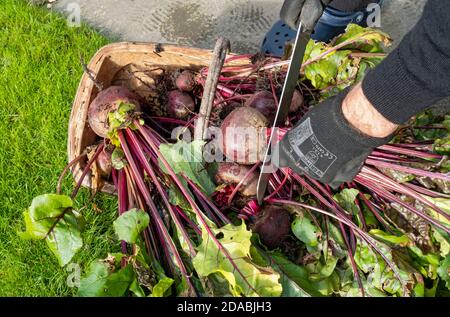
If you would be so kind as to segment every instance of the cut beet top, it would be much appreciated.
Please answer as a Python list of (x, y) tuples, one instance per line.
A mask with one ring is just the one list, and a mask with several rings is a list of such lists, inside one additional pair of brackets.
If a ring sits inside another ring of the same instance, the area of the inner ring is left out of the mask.
[(121, 86), (111, 86), (100, 92), (90, 105), (88, 111), (88, 121), (90, 126), (95, 133), (101, 137), (106, 137), (109, 130), (108, 115), (109, 113), (117, 110), (122, 103), (133, 104), (135, 107), (135, 111), (139, 112), (141, 108), (138, 96), (126, 88)]

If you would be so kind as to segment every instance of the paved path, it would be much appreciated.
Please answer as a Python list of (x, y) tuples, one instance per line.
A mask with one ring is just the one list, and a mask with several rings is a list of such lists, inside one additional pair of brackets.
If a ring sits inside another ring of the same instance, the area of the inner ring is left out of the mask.
[[(197, 47), (211, 48), (218, 36), (225, 36), (231, 40), (233, 52), (253, 52), (257, 51), (266, 32), (277, 19), (283, 0), (59, 0), (53, 5), (56, 9), (62, 11), (68, 8), (68, 5), (78, 4), (81, 11), (82, 20), (93, 26), (105, 34), (118, 40), (175, 43)], [(381, 23), (382, 29), (390, 33), (397, 42), (410, 28), (417, 20), (420, 15), (425, 0), (386, 0)]]

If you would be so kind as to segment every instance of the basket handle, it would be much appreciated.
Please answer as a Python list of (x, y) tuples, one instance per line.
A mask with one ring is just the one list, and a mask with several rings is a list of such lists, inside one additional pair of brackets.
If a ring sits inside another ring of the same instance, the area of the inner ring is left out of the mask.
[(199, 115), (194, 128), (194, 140), (203, 140), (205, 139), (210, 116), (214, 101), (219, 78), (227, 53), (230, 48), (230, 42), (227, 38), (220, 37), (216, 42), (211, 62), (209, 68), (206, 80), (202, 99), (199, 111)]

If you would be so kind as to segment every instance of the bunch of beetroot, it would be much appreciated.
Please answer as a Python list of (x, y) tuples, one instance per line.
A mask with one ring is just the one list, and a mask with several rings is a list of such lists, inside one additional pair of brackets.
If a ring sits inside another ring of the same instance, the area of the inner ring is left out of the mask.
[[(241, 104), (233, 103), (234, 109), (225, 117), (220, 126), (224, 140), (222, 149), (224, 162), (218, 163), (217, 171), (214, 177), (218, 189), (212, 198), (218, 209), (231, 210), (238, 208), (245, 208), (247, 204), (255, 198), (259, 169), (258, 160), (264, 153), (267, 144), (268, 128), (277, 108), (274, 94), (268, 91), (258, 91)], [(99, 93), (89, 106), (88, 123), (95, 133), (109, 143), (108, 138), (111, 134), (110, 116), (120, 110), (120, 105), (132, 105), (132, 109), (127, 116), (119, 130), (124, 129), (127, 133), (120, 132), (120, 147), (124, 147), (129, 134), (135, 133), (129, 127), (141, 117), (146, 117), (142, 111), (145, 107), (141, 103), (139, 96), (122, 86), (112, 86)], [(198, 107), (194, 101), (199, 99), (191, 94), (201, 83), (192, 72), (186, 70), (179, 73), (174, 82), (176, 89), (169, 90), (164, 98), (168, 117), (159, 119), (166, 123), (188, 122), (195, 118)], [(280, 208), (269, 206), (266, 212), (258, 213), (260, 216), (252, 227), (271, 248), (278, 246), (289, 233), (290, 223), (288, 213)], [(114, 146), (105, 146), (101, 151), (96, 160), (96, 164), (101, 177), (107, 180), (113, 179), (112, 175), (121, 172), (113, 169), (112, 154)], [(258, 143), (254, 139), (242, 138), (238, 136), (232, 141), (227, 141), (228, 129), (233, 132), (233, 128), (248, 128), (255, 131), (258, 135)], [(166, 140), (157, 132), (158, 124), (154, 127), (145, 124), (143, 128), (137, 127), (143, 133), (154, 133), (155, 143), (157, 147)], [(295, 113), (303, 104), (303, 98), (300, 92), (296, 89), (291, 107), (291, 113)], [(152, 147), (147, 144), (140, 144), (145, 154), (154, 156), (154, 151), (146, 154), (144, 150)], [(227, 195), (221, 195), (225, 189), (231, 189)], [(142, 135), (138, 140), (145, 142), (146, 136)], [(154, 161), (158, 160), (160, 156), (155, 156)], [(125, 161), (128, 161), (126, 150)], [(117, 175), (113, 178), (117, 180)], [(224, 219), (223, 215), (219, 216)]]
[[(253, 285), (240, 270), (239, 266), (214, 234), (214, 229), (232, 223), (230, 212), (240, 204), (234, 200), (241, 200), (240, 205), (244, 207), (255, 194), (258, 174), (257, 166), (249, 167), (232, 162), (218, 164), (214, 179), (218, 187), (232, 186), (233, 190), (227, 198), (227, 203), (221, 204), (217, 197), (220, 193), (220, 189), (215, 193), (208, 193), (196, 179), (189, 179), (188, 174), (178, 170), (162, 153), (161, 146), (167, 144), (170, 137), (170, 129), (182, 124), (189, 130), (195, 117), (197, 106), (194, 101), (202, 97), (193, 95), (195, 91), (201, 90), (201, 79), (195, 80), (196, 76), (191, 71), (183, 71), (175, 79), (175, 85), (178, 89), (169, 90), (166, 95), (160, 98), (165, 101), (167, 117), (151, 118), (147, 121), (147, 115), (144, 110), (150, 105), (144, 105), (138, 96), (124, 87), (112, 86), (100, 92), (90, 105), (88, 119), (90, 126), (97, 135), (103, 139), (97, 149), (101, 154), (91, 158), (87, 165), (87, 170), (94, 160), (101, 176), (106, 180), (112, 179), (118, 194), (120, 215), (137, 208), (149, 214), (150, 223), (143, 236), (147, 253), (163, 266), (165, 274), (187, 285), (187, 294), (192, 295), (202, 294), (206, 290), (198, 288), (198, 282), (191, 265), (183, 258), (187, 255), (194, 260), (199, 242), (199, 235), (207, 235), (234, 269), (238, 277), (250, 292), (258, 294)], [(262, 233), (263, 241), (267, 241), (267, 246), (274, 247), (289, 233), (290, 220), (289, 215), (285, 210), (280, 224), (284, 226), (275, 239), (265, 238), (279, 229), (269, 228), (278, 215), (274, 210), (283, 210), (282, 208), (268, 208), (268, 212), (254, 225), (254, 231)], [(240, 105), (224, 119), (224, 125), (236, 113), (248, 110), (258, 115), (264, 121), (261, 127), (268, 126), (269, 122), (258, 111), (251, 107)], [(176, 204), (171, 196), (178, 193), (185, 204)], [(127, 243), (122, 242), (122, 250), (125, 255), (129, 253)], [(180, 240), (185, 242), (185, 248), (180, 249), (178, 245)], [(174, 237), (172, 230), (176, 230), (178, 236)], [(240, 116), (241, 122), (245, 122), (245, 117)]]
[[(261, 161), (265, 152), (271, 124), (277, 109), (283, 73), (272, 73), (271, 67), (262, 72), (250, 64), (236, 68), (224, 67), (218, 86), (213, 112), (223, 111), (224, 106), (229, 106), (227, 115), (216, 121), (211, 120), (210, 125), (220, 125), (223, 141), (221, 150), (226, 161), (219, 163), (214, 178), (217, 188), (210, 198), (198, 187), (192, 191), (197, 194), (198, 201), (191, 202), (196, 208), (219, 226), (230, 222), (234, 215), (249, 221), (249, 227), (258, 234), (262, 243), (269, 249), (280, 248), (288, 251), (292, 246), (287, 238), (292, 235), (291, 229), (292, 215), (283, 207), (299, 207), (295, 199), (299, 193), (316, 203), (300, 206), (324, 214), (329, 221), (334, 221), (344, 239), (349, 258), (353, 259), (358, 237), (368, 243), (382, 256), (382, 252), (367, 233), (369, 228), (362, 216), (362, 208), (366, 209), (387, 228), (390, 221), (384, 215), (386, 208), (396, 205), (448, 234), (450, 230), (445, 224), (450, 218), (447, 213), (423, 195), (435, 198), (446, 198), (448, 193), (429, 189), (416, 182), (400, 182), (390, 177), (392, 171), (450, 182), (450, 176), (433, 171), (416, 168), (420, 163), (441, 162), (444, 157), (431, 151), (427, 146), (400, 143), (379, 147), (369, 158), (366, 164), (353, 183), (343, 185), (341, 189), (356, 189), (361, 193), (355, 202), (360, 210), (359, 214), (350, 215), (334, 198), (334, 192), (327, 186), (309, 177), (294, 174), (288, 169), (280, 169), (272, 175), (264, 205), (259, 207), (255, 202), (256, 187)], [(156, 207), (149, 202), (154, 197), (156, 188), (169, 216), (179, 228), (189, 227), (195, 231), (196, 225), (191, 222), (187, 212), (170, 204), (168, 187), (174, 185), (181, 191), (186, 190), (176, 179), (168, 180), (158, 164), (162, 157), (157, 148), (166, 141), (168, 136), (150, 123), (141, 124), (138, 119), (144, 116), (137, 96), (122, 87), (110, 87), (99, 94), (89, 108), (89, 122), (94, 131), (103, 138), (111, 133), (108, 118), (123, 104), (133, 104), (133, 109), (118, 131), (118, 137), (128, 165), (122, 170), (112, 172), (119, 192), (124, 191), (124, 184), (135, 184), (136, 189), (128, 192), (129, 202), (122, 212), (135, 206), (149, 212), (154, 217), (160, 217)], [(176, 89), (169, 90), (165, 97), (167, 118), (155, 119), (170, 125), (182, 124), (189, 130), (198, 108), (194, 101), (200, 100), (205, 71), (195, 74), (190, 71), (182, 71), (174, 81)], [(294, 94), (289, 117), (280, 132), (287, 131), (307, 110), (308, 106), (301, 90), (297, 89)], [(167, 244), (170, 239), (170, 233), (163, 234), (163, 218), (153, 222), (149, 236), (160, 236), (160, 244)], [(102, 155), (96, 160), (104, 177), (111, 169), (111, 164), (105, 162), (106, 155)], [(156, 249), (167, 250), (164, 258), (178, 251), (174, 242), (165, 247), (154, 245), (148, 250)], [(432, 217), (422, 208), (407, 202), (408, 197), (437, 213), (439, 218)], [(359, 270), (352, 259), (354, 273), (361, 286)], [(186, 241), (190, 241), (188, 229), (180, 229)], [(232, 133), (238, 128), (252, 133), (246, 134)], [(188, 268), (181, 266), (185, 279), (189, 276)], [(386, 263), (394, 270), (394, 266), (389, 259), (385, 258)], [(190, 246), (193, 253), (195, 248), (193, 241)], [(255, 90), (261, 85), (267, 88)], [(144, 179), (150, 176), (150, 184)], [(267, 79), (261, 84), (261, 78)], [(158, 260), (164, 262), (160, 255)]]
[[(220, 75), (209, 125), (221, 130), (219, 151), (224, 161), (208, 163), (173, 162), (167, 155), (166, 150), (185, 141), (173, 140), (172, 130), (181, 127), (193, 135), (193, 122), (197, 117), (208, 69), (179, 71), (169, 76), (168, 89), (159, 97), (166, 116), (155, 116), (146, 112), (155, 105), (147, 104), (137, 94), (122, 86), (112, 86), (100, 92), (89, 106), (88, 124), (98, 136), (98, 143), (72, 162), (69, 167), (84, 160), (84, 170), (73, 193), (74, 199), (84, 178), (92, 171), (94, 175), (114, 184), (119, 200), (119, 216), (137, 208), (150, 216), (149, 224), (141, 233), (143, 245), (121, 241), (122, 254), (133, 257), (141, 246), (154, 264), (158, 262), (164, 273), (183, 285), (183, 291), (174, 291), (178, 295), (205, 295), (219, 281), (209, 277), (207, 284), (192, 264), (206, 239), (218, 250), (217, 258), (223, 259), (245, 295), (267, 294), (265, 290), (255, 289), (256, 281), (245, 274), (241, 263), (224, 244), (228, 242), (220, 228), (235, 228), (241, 219), (260, 238), (253, 251), (258, 252), (270, 263), (294, 263), (315, 276), (306, 289), (337, 275), (336, 271), (327, 272), (327, 258), (336, 259), (332, 268), (340, 263), (348, 263), (361, 295), (366, 295), (369, 271), (365, 271), (361, 254), (371, 252), (391, 274), (389, 282), (400, 286), (388, 288), (394, 294), (410, 295), (412, 291), (390, 250), (383, 243), (396, 243), (399, 239), (418, 256), (434, 250), (436, 242), (428, 237), (432, 232), (448, 238), (450, 217), (446, 206), (450, 192), (447, 156), (434, 150), (432, 141), (417, 141), (409, 135), (374, 150), (353, 182), (344, 184), (337, 191), (305, 175), (297, 175), (287, 168), (279, 169), (271, 175), (264, 203), (258, 206), (255, 198), (260, 167), (266, 148), (286, 72), (285, 62), (273, 57), (254, 57), (250, 55), (233, 55), (227, 59)], [(285, 124), (279, 130), (279, 138), (298, 121), (321, 96), (309, 81), (301, 76)], [(216, 140), (211, 139), (202, 144), (192, 142), (193, 146), (203, 147)], [(275, 266), (279, 273), (288, 278), (281, 265)], [(122, 261), (122, 268), (128, 264)]]

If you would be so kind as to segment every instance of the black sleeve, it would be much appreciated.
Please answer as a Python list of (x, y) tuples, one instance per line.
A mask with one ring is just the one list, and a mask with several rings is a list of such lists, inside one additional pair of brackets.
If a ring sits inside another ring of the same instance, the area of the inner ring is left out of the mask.
[(346, 12), (351, 12), (359, 10), (362, 10), (372, 3), (376, 3), (379, 1), (377, 0), (334, 0), (330, 2), (329, 6), (335, 9)]
[(412, 116), (431, 106), (439, 100), (450, 96), (450, 0), (428, 0), (421, 18), (412, 30), (406, 35), (397, 48), (393, 50), (385, 60), (367, 74), (362, 84), (364, 93), (368, 99), (381, 114), (391, 121), (399, 124), (404, 123)]

